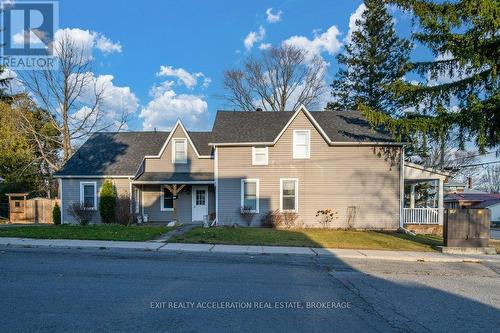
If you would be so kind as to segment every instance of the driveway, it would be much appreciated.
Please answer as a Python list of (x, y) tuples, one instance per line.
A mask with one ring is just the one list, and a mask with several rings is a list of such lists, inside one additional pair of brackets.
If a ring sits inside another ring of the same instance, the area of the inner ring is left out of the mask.
[(0, 247), (0, 305), (2, 309), (1, 330), (7, 332), (23, 331), (36, 332), (88, 332), (92, 331), (121, 332), (329, 332), (359, 332), (371, 331), (388, 332), (411, 331), (417, 332), (440, 331), (466, 332), (471, 331), (494, 331), (498, 328), (500, 315), (500, 299), (495, 291), (500, 285), (500, 264), (448, 263), (430, 263), (365, 260), (341, 260), (329, 257), (274, 255), (238, 255), (207, 253), (146, 252), (98, 250), (29, 249)]

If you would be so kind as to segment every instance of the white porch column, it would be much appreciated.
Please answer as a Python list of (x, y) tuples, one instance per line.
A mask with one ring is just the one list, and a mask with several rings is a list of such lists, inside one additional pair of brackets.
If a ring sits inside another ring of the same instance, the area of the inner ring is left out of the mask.
[(438, 182), (438, 198), (439, 218), (439, 224), (442, 225), (443, 225), (444, 217), (444, 210), (443, 191), (443, 179), (439, 179)]
[(411, 185), (410, 186), (410, 208), (415, 208), (415, 185), (413, 184)]

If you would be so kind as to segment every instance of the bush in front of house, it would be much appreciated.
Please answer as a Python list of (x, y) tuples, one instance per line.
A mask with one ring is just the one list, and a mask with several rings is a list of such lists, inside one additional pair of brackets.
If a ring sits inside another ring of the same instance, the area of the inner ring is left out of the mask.
[(59, 205), (57, 204), (59, 203), (55, 203), (54, 208), (53, 206), (52, 214), (53, 224), (56, 225), (60, 225), (61, 223), (61, 210)]
[(263, 227), (278, 228), (290, 228), (294, 227), (299, 215), (293, 212), (281, 212), (277, 209), (273, 211), (268, 211), (266, 215), (262, 218), (261, 222)]
[(116, 210), (115, 221), (119, 224), (125, 225), (129, 225), (133, 223), (134, 216), (132, 212), (132, 207), (130, 197), (127, 195), (121, 195), (117, 197), (116, 202)]
[(112, 182), (108, 179), (104, 181), (101, 187), (100, 193), (99, 208), (101, 219), (103, 223), (115, 223), (117, 198), (116, 191)]
[(93, 212), (94, 211), (84, 207), (82, 204), (75, 202), (69, 206), (68, 211), (69, 215), (79, 222), (80, 225), (84, 226), (88, 224), (91, 220)]
[(334, 211), (330, 209), (326, 209), (324, 210), (318, 210), (316, 214), (316, 217), (318, 217), (320, 223), (323, 227), (324, 228), (328, 228), (333, 221), (334, 220), (338, 219), (338, 212)]

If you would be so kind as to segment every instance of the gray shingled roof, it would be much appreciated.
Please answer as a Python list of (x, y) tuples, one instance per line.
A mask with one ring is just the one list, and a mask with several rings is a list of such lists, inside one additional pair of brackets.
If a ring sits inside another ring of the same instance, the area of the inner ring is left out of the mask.
[(204, 181), (214, 181), (214, 174), (210, 172), (202, 173), (191, 173), (169, 172), (144, 172), (135, 179), (135, 181), (157, 181), (172, 182), (176, 182), (183, 183), (181, 182)]
[(500, 203), (500, 198), (496, 199), (494, 199), (486, 200), (480, 203), (473, 205), (472, 208), (487, 208), (493, 205)]
[[(92, 135), (56, 174), (57, 176), (76, 175), (116, 175), (125, 176), (135, 175), (138, 168), (145, 155), (157, 155), (171, 132), (100, 132)], [(198, 151), (202, 155), (210, 155), (212, 147), (208, 146), (209, 140), (210, 132), (188, 132), (190, 137)]]
[[(219, 111), (217, 114), (212, 134), (212, 143), (237, 143), (260, 142), (272, 142), (282, 130), (294, 113), (289, 111), (285, 112), (252, 112), (230, 111)], [(316, 111), (310, 113), (324, 131), (331, 141), (336, 142), (394, 142), (389, 133), (380, 129), (376, 130), (372, 129), (370, 125), (358, 111)]]

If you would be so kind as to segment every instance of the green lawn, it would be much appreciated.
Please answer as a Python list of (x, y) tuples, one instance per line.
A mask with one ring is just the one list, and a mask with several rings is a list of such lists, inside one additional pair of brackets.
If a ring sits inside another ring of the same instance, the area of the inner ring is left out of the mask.
[(90, 225), (86, 226), (72, 225), (60, 225), (58, 226), (48, 225), (46, 226), (28, 226), (8, 227), (0, 228), (0, 237), (16, 237), (27, 238), (50, 239), (69, 239), (104, 240), (131, 241), (143, 241), (152, 239), (172, 229), (167, 227), (159, 226), (133, 226), (111, 225)]
[(311, 229), (278, 230), (274, 229), (257, 228), (196, 228), (186, 233), (176, 237), (168, 242), (247, 245), (301, 246), (348, 249), (404, 250), (411, 251), (433, 251), (432, 246), (442, 245), (442, 240), (440, 236), (424, 235), (411, 236), (394, 232), (360, 231), (331, 230)]

